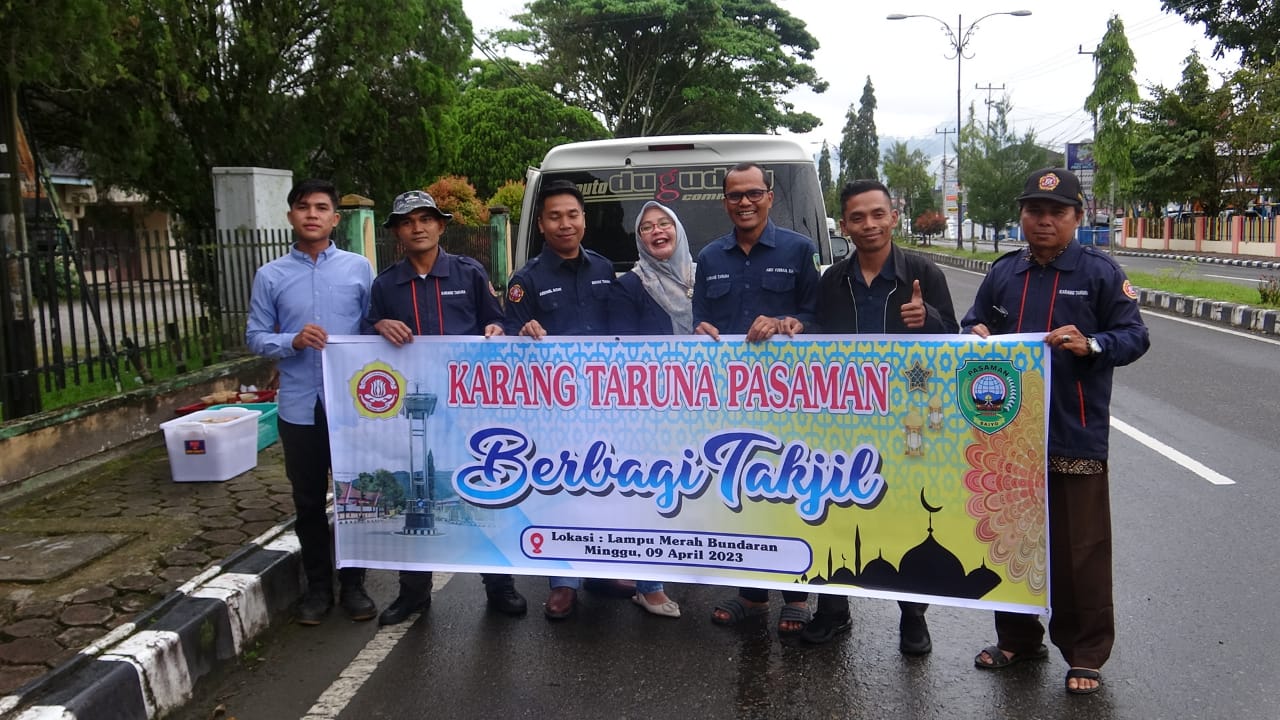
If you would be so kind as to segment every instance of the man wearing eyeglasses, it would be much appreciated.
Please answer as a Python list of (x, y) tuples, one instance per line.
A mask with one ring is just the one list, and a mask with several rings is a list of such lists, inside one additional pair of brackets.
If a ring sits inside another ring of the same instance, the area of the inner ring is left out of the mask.
[[(692, 306), (694, 331), (718, 339), (720, 334), (744, 334), (748, 342), (762, 342), (778, 334), (793, 336), (815, 321), (819, 278), (817, 249), (809, 238), (793, 231), (778, 227), (768, 218), (774, 195), (763, 167), (749, 161), (735, 166), (724, 176), (724, 206), (735, 229), (709, 243), (698, 255)], [(768, 590), (741, 587), (737, 596), (722, 601), (713, 609), (712, 622), (729, 626), (768, 610)], [(804, 591), (783, 591), (784, 604), (777, 627), (780, 635), (793, 635), (804, 630), (811, 618)]]
[(693, 318), (695, 333), (719, 338), (720, 333), (745, 334), (748, 341), (763, 341), (779, 333), (794, 336), (814, 321), (819, 277), (817, 249), (809, 238), (790, 230), (778, 227), (768, 218), (774, 195), (764, 169), (756, 163), (749, 162), (736, 165), (725, 175), (723, 187), (725, 208), (734, 227), (733, 231), (709, 243), (698, 255), (693, 302)]

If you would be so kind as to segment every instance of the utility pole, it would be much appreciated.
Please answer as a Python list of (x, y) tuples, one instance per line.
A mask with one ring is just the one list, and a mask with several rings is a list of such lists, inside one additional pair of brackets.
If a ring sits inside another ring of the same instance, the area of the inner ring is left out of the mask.
[(986, 124), (989, 136), (990, 132), (990, 113), (993, 102), (991, 98), (994, 91), (998, 90), (1002, 91), (1005, 90), (1005, 84), (997, 87), (991, 85), (981, 86), (975, 83), (975, 89), (987, 92), (987, 97), (985, 103), (987, 109)]
[[(1094, 50), (1084, 52), (1082, 43), (1078, 48), (1078, 54), (1091, 56), (1094, 66), (1094, 86), (1096, 89), (1099, 70), (1099, 65), (1096, 45)], [(1091, 187), (1089, 196), (1092, 206), (1086, 219), (1091, 231), (1096, 222), (1097, 208), (1097, 202)], [(1114, 182), (1109, 183), (1110, 190), (1109, 209), (1107, 214), (1108, 232), (1108, 237), (1110, 237), (1114, 204)], [(1096, 110), (1092, 115), (1092, 137), (1091, 142), (1096, 143), (1098, 132), (1098, 118)], [(1095, 175), (1100, 171), (1095, 158), (1093, 171)], [(1108, 241), (1108, 251), (1110, 252), (1112, 245)]]
[[(945, 129), (941, 130), (935, 130), (935, 134), (940, 134), (944, 135), (943, 144), (942, 175), (942, 203), (944, 220), (947, 216), (947, 136), (951, 134), (957, 134), (958, 130)], [(957, 205), (957, 237), (960, 231), (959, 224), (958, 206), (959, 204), (959, 195), (957, 191), (956, 199)], [(945, 225), (944, 227), (944, 238), (945, 236)]]

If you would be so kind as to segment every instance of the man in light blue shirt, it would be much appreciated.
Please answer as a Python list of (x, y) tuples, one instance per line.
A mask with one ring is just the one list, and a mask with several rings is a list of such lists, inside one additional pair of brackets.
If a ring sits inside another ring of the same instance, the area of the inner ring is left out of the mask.
[[(324, 407), (321, 353), (330, 335), (357, 335), (369, 298), (373, 270), (365, 257), (336, 248), (329, 236), (338, 221), (338, 194), (333, 184), (322, 180), (306, 180), (295, 185), (288, 195), (288, 218), (297, 239), (289, 254), (261, 266), (254, 279), (246, 336), (248, 346), (256, 354), (276, 360), (279, 374), (278, 413), (279, 433), (297, 516), (295, 531), (299, 539), (307, 589), (298, 605), (297, 621), (304, 625), (318, 625), (333, 607), (331, 539), (326, 503), (331, 465), (328, 431)], [(347, 567), (339, 571), (339, 602), (352, 620), (367, 620), (376, 616), (376, 607), (363, 588), (364, 569)]]

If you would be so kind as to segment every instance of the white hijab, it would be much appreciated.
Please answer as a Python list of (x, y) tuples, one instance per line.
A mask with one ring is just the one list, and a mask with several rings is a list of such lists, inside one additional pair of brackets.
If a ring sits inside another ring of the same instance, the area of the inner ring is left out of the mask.
[[(690, 253), (685, 229), (674, 212), (656, 201), (650, 201), (645, 204), (637, 216), (635, 226), (635, 240), (638, 251), (638, 261), (631, 271), (638, 275), (646, 291), (671, 318), (674, 335), (692, 334), (692, 309), (691, 300), (693, 291), (695, 266)], [(646, 212), (655, 206), (670, 218), (676, 229), (675, 251), (668, 260), (658, 260), (648, 253), (640, 237), (639, 226)]]

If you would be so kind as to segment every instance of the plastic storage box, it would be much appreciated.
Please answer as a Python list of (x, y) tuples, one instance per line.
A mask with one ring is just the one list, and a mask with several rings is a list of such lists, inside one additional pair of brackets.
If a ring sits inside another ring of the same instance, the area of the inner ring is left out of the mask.
[(224, 481), (255, 467), (257, 463), (257, 420), (262, 413), (258, 410), (236, 407), (229, 407), (216, 410), (205, 410), (162, 423), (172, 476), (175, 482)]
[(278, 416), (278, 405), (274, 402), (258, 403), (223, 404), (210, 406), (208, 410), (214, 410), (226, 408), (243, 408), (261, 411), (258, 420), (257, 433), (257, 449), (260, 451), (268, 447), (279, 439), (277, 420)]

